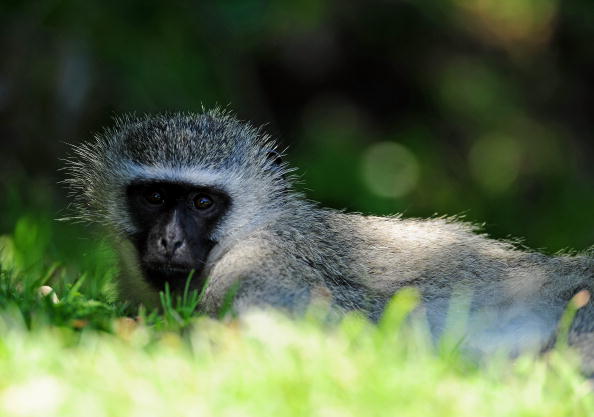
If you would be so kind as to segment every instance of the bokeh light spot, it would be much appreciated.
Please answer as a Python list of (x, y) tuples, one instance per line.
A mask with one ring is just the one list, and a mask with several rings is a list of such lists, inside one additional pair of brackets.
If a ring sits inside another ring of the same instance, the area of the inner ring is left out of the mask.
[(500, 193), (506, 191), (516, 180), (519, 175), (523, 152), (521, 144), (514, 138), (510, 136), (501, 134), (492, 134), (481, 138), (471, 147), (469, 155), (469, 164), (471, 173), (476, 182), (487, 191), (494, 193)]
[(390, 198), (397, 198), (405, 195), (413, 190), (416, 186), (419, 179), (420, 169), (418, 161), (416, 157), (412, 152), (402, 145), (394, 142), (380, 142), (368, 148), (363, 157), (362, 164), (362, 175), (367, 186), (371, 191), (380, 196)]
[(553, 34), (557, 12), (559, 5), (559, 0), (452, 0), (462, 13), (464, 25), (487, 43), (503, 47), (511, 52), (528, 52), (532, 50), (536, 50), (549, 42)]
[(498, 119), (508, 112), (513, 112), (515, 105), (515, 93), (507, 80), (494, 70), (480, 61), (463, 58), (456, 58), (445, 64), (440, 77), (439, 96), (442, 105), (452, 116), (457, 118), (461, 116), (470, 123), (483, 125)]

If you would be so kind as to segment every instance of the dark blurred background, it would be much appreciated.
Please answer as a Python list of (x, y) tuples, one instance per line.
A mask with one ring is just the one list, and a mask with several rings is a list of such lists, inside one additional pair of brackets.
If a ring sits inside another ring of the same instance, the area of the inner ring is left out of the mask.
[[(52, 211), (65, 205), (58, 169), (69, 143), (77, 143), (110, 122), (113, 115), (124, 112), (199, 111), (202, 107), (227, 106), (243, 119), (266, 125), (266, 130), (289, 146), (289, 160), (299, 166), (307, 196), (333, 207), (379, 214), (402, 212), (407, 216), (463, 213), (469, 221), (486, 222), (485, 228), (492, 236), (524, 236), (526, 244), (554, 251), (567, 247), (583, 249), (594, 243), (594, 177), (592, 136), (594, 99), (594, 0), (447, 0), (337, 1), (303, 0), (266, 2), (258, 0), (171, 2), (148, 0), (141, 2), (42, 0), (33, 2), (2, 0), (0, 7), (0, 170), (2, 184), (0, 233), (11, 229), (20, 207), (49, 200)], [(16, 198), (20, 205), (2, 204)]]

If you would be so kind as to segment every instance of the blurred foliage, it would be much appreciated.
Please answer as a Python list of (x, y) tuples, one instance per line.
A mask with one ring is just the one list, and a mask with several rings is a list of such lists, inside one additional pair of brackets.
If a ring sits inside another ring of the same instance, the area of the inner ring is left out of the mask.
[(217, 416), (383, 416), (387, 415), (456, 417), (493, 416), (592, 416), (594, 408), (591, 384), (578, 374), (572, 357), (563, 349), (554, 349), (546, 359), (523, 357), (513, 362), (496, 359), (480, 368), (446, 352), (433, 353), (425, 338), (409, 325), (410, 294), (404, 294), (390, 308), (379, 326), (373, 326), (359, 316), (350, 315), (332, 330), (313, 320), (291, 320), (271, 313), (250, 315), (239, 321), (225, 323), (205, 318), (198, 319), (184, 336), (171, 331), (156, 339), (150, 327), (131, 321), (121, 321), (115, 325), (113, 333), (99, 332), (88, 329), (78, 333), (66, 328), (40, 328), (27, 333), (8, 313), (0, 315), (0, 381), (0, 414), (5, 417), (42, 416)]
[(469, 221), (486, 222), (486, 230), (496, 237), (524, 236), (528, 245), (553, 251), (568, 247), (583, 249), (594, 243), (594, 178), (591, 110), (594, 104), (594, 3), (590, 0), (453, 0), (333, 1), (309, 0), (266, 2), (260, 0), (145, 2), (42, 0), (34, 2), (7, 0), (0, 3), (0, 176), (2, 184), (0, 232), (18, 232), (31, 226), (23, 217), (42, 195), (49, 194), (52, 208), (65, 206), (56, 171), (67, 148), (65, 142), (77, 143), (110, 122), (112, 115), (124, 112), (199, 111), (202, 106), (227, 105), (243, 119), (269, 124), (266, 129), (290, 147), (289, 158), (299, 167), (308, 196), (334, 207), (379, 214), (403, 212), (408, 216), (464, 213)]

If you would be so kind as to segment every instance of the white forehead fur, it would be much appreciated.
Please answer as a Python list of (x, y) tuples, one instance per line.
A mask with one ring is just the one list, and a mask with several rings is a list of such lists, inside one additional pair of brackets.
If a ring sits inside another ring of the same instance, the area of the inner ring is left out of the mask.
[(240, 180), (239, 176), (234, 172), (192, 167), (178, 168), (179, 167), (150, 166), (134, 164), (127, 166), (127, 173), (128, 178), (138, 180), (156, 180), (182, 182), (198, 186), (218, 188), (230, 193), (233, 186)]

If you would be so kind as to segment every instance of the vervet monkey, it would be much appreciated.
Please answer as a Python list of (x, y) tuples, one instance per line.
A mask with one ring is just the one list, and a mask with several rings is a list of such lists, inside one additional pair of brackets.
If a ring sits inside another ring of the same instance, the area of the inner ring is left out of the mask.
[[(473, 226), (453, 218), (407, 219), (398, 216), (382, 217), (353, 214), (321, 207), (294, 190), (292, 170), (282, 159), (274, 140), (259, 130), (220, 110), (195, 114), (175, 114), (140, 117), (124, 117), (90, 141), (75, 148), (73, 157), (68, 161), (69, 183), (77, 211), (73, 218), (103, 224), (118, 249), (121, 265), (119, 286), (122, 298), (151, 306), (157, 305), (166, 281), (174, 291), (181, 291), (190, 272), (195, 270), (191, 288), (205, 291), (199, 309), (209, 314), (216, 314), (231, 287), (238, 286), (232, 306), (238, 314), (255, 307), (277, 307), (296, 315), (304, 311), (315, 297), (326, 298), (335, 312), (358, 311), (377, 321), (390, 298), (400, 289), (410, 285), (419, 289), (432, 333), (439, 338), (451, 312), (468, 310), (464, 347), (474, 351), (488, 352), (503, 348), (515, 352), (546, 347), (554, 338), (558, 322), (570, 298), (580, 290), (592, 288), (594, 265), (592, 256), (546, 256), (477, 234)], [(579, 312), (572, 330), (572, 340), (582, 343), (594, 327), (590, 304)]]

